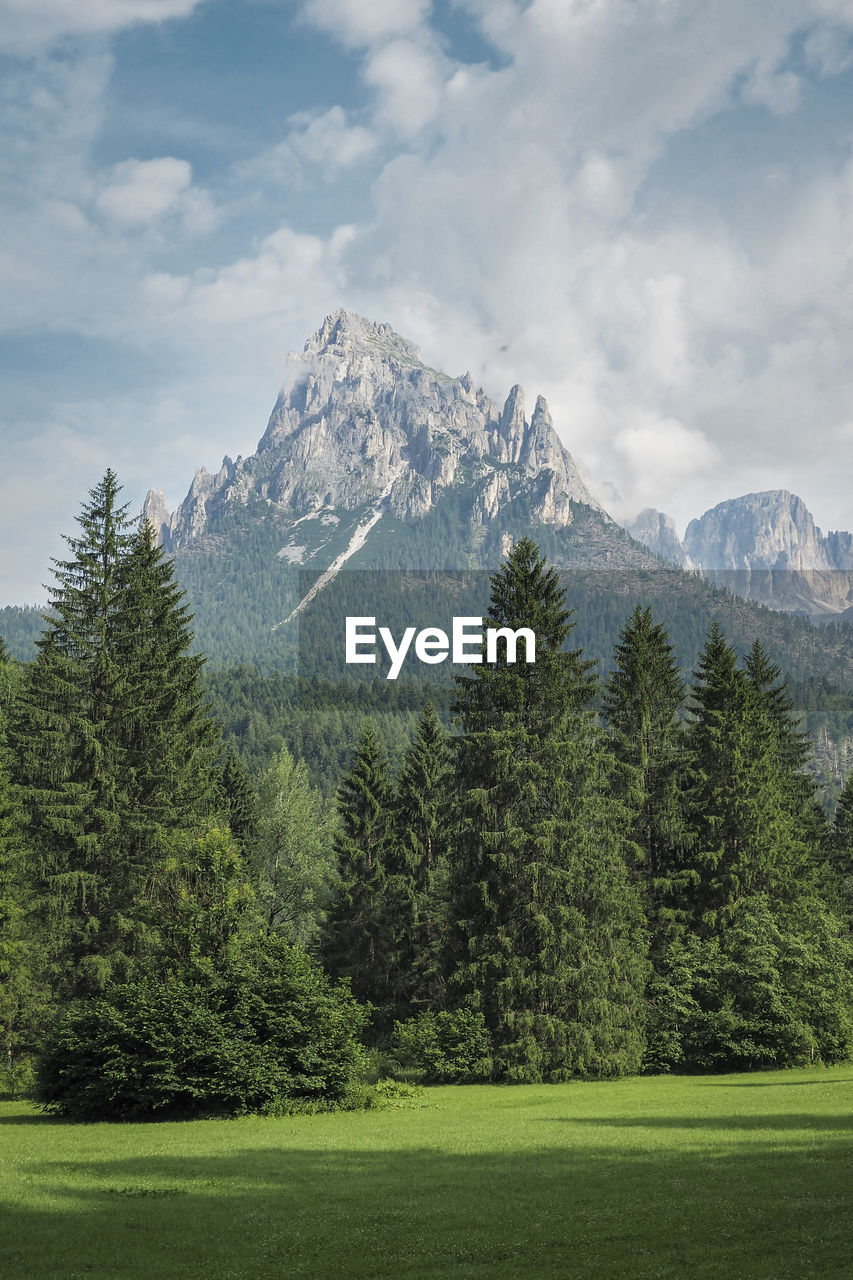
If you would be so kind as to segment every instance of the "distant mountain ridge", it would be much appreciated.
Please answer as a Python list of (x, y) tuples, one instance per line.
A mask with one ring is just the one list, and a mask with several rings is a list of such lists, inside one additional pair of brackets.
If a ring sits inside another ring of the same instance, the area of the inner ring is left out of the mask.
[(853, 535), (846, 533), (821, 534), (801, 499), (781, 489), (725, 501), (690, 523), (682, 542), (671, 518), (650, 508), (622, 530), (584, 483), (576, 462), (560, 440), (543, 396), (527, 418), (523, 390), (515, 385), (500, 408), (466, 374), (456, 378), (426, 365), (418, 348), (387, 325), (341, 310), (327, 317), (298, 354), (288, 356), (287, 378), (253, 456), (224, 459), (216, 475), (198, 469), (184, 501), (170, 514), (163, 493), (149, 492), (144, 508), (163, 545), (173, 553), (195, 609), (203, 643), (218, 645), (213, 630), (217, 605), (242, 613), (238, 631), (268, 634), (293, 619), (299, 601), (298, 568), (315, 570), (329, 581), (343, 568), (494, 569), (515, 538), (530, 533), (559, 568), (650, 569), (665, 564), (697, 572), (749, 599), (817, 618), (840, 617), (853, 607)]
[(727, 582), (737, 593), (781, 608), (805, 612), (814, 617), (844, 616), (853, 606), (853, 534), (839, 530), (823, 535), (801, 498), (787, 490), (769, 490), (724, 501), (689, 523), (682, 542), (670, 517), (648, 508), (627, 526), (629, 533), (664, 559), (682, 568), (696, 570), (716, 581)]
[[(337, 576), (341, 601), (353, 586), (341, 582), (340, 570), (494, 570), (518, 537), (532, 536), (557, 569), (573, 571), (570, 601), (599, 657), (606, 655), (620, 624), (638, 600), (679, 621), (686, 652), (695, 652), (712, 617), (730, 616), (746, 637), (767, 633), (767, 615), (722, 603), (718, 585), (777, 609), (824, 619), (845, 618), (853, 606), (853, 537), (846, 532), (823, 535), (800, 499), (783, 489), (732, 499), (690, 523), (683, 543), (671, 518), (650, 508), (623, 530), (588, 489), (574, 460), (558, 436), (542, 396), (528, 418), (522, 388), (513, 386), (500, 408), (466, 374), (456, 379), (425, 364), (417, 348), (389, 327), (341, 310), (328, 317), (288, 365), (287, 378), (253, 456), (224, 459), (218, 472), (197, 471), (183, 503), (169, 513), (163, 493), (149, 492), (144, 509), (174, 561), (193, 616), (196, 644), (217, 665), (248, 660), (267, 670), (291, 670), (296, 659), (299, 617)], [(778, 654), (805, 671), (815, 642), (773, 623), (781, 637)], [(35, 619), (9, 608), (2, 619), (7, 633), (22, 658), (30, 650)]]

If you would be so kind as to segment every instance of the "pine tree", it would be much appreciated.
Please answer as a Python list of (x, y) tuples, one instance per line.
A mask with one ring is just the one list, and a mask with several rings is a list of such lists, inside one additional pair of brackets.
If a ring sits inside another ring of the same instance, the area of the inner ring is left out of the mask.
[(126, 669), (123, 691), (122, 730), (123, 766), (139, 819), (137, 839), (155, 844), (152, 833), (191, 826), (200, 815), (210, 815), (221, 801), (216, 763), (222, 752), (220, 731), (210, 712), (201, 679), (204, 657), (189, 652), (193, 639), (188, 608), (182, 602), (184, 594), (174, 581), (173, 563), (155, 543), (151, 525), (143, 519), (133, 538), (130, 553), (122, 562), (120, 575), (126, 591), (126, 603), (115, 650)]
[(128, 972), (134, 957), (156, 945), (156, 878), (169, 841), (174, 832), (192, 827), (213, 804), (218, 733), (205, 708), (199, 678), (201, 659), (186, 654), (192, 635), (170, 564), (155, 545), (147, 524), (135, 531), (118, 501), (120, 486), (109, 469), (78, 517), (81, 534), (66, 539), (72, 555), (56, 563), (50, 615), (19, 700), (13, 730), (16, 776), (29, 849), (29, 876), (51, 950), (54, 989), (60, 999), (97, 991)]
[[(689, 806), (696, 837), (690, 856), (693, 885), (690, 894), (693, 929), (669, 948), (656, 976), (658, 1003), (652, 1027), (653, 1044), (667, 1061), (703, 1068), (811, 1061), (815, 1054), (831, 1061), (849, 1052), (848, 957), (838, 923), (816, 894), (795, 769), (799, 759), (796, 735), (777, 670), (758, 646), (742, 670), (734, 652), (715, 623), (700, 659), (693, 691), (694, 719), (687, 736), (692, 779)], [(826, 997), (808, 993), (808, 974), (820, 975)]]
[(450, 834), (450, 756), (446, 734), (431, 704), (427, 703), (400, 771), (393, 817), (393, 832), (388, 859), (388, 897), (393, 933), (392, 971), (395, 975), (396, 996), (394, 1018), (404, 1018), (421, 1008), (439, 1009), (443, 1003), (442, 952), (447, 909), (448, 874), (447, 857)]
[(696, 839), (693, 858), (695, 923), (713, 932), (732, 903), (742, 896), (765, 892), (775, 897), (786, 870), (792, 837), (792, 824), (782, 802), (781, 780), (775, 757), (775, 735), (762, 703), (737, 663), (735, 651), (714, 622), (699, 661), (692, 692), (694, 717), (687, 738), (692, 776), (689, 806)]
[(339, 883), (327, 914), (323, 954), (325, 965), (334, 978), (349, 978), (355, 998), (376, 1006), (375, 1025), (380, 1028), (389, 1025), (393, 1001), (393, 987), (390, 970), (392, 941), (387, 908), (387, 865), (392, 797), (386, 752), (372, 721), (365, 722), (352, 767), (339, 785), (336, 799), (338, 820), (333, 846), (337, 858)]
[(457, 710), (462, 732), (457, 742), (458, 832), (451, 870), (452, 983), (457, 998), (482, 1011), (494, 1045), (496, 1075), (511, 1081), (561, 1080), (576, 1075), (610, 1075), (637, 1069), (642, 1051), (642, 993), (646, 971), (642, 920), (637, 895), (630, 885), (615, 824), (616, 807), (606, 789), (605, 745), (592, 717), (593, 678), (579, 651), (563, 651), (571, 629), (564, 590), (532, 541), (522, 539), (492, 581), (489, 626), (533, 629), (536, 639), (535, 663), (482, 662), (471, 676), (457, 678)]
[(664, 625), (653, 622), (651, 610), (637, 606), (621, 631), (614, 653), (614, 668), (605, 686), (603, 705), (614, 753), (621, 768), (617, 773), (617, 791), (633, 815), (630, 837), (636, 850), (636, 876), (642, 888), (652, 932), (653, 949), (659, 948), (680, 924), (679, 904), (683, 899), (685, 851), (690, 839), (682, 811), (681, 777), (683, 765), (681, 735), (677, 719), (684, 695), (684, 684)]
[(811, 739), (809, 733), (800, 728), (780, 666), (771, 659), (759, 641), (755, 640), (743, 664), (746, 677), (769, 720), (775, 740), (776, 763), (781, 772), (791, 814), (809, 848), (810, 859), (813, 869), (817, 867), (827, 834), (827, 823), (818, 799), (816, 782), (806, 769), (811, 753)]
[(4, 1083), (0, 1088), (15, 1089), (26, 1056), (34, 1051), (45, 1015), (47, 995), (44, 985), (44, 955), (31, 926), (32, 904), (26, 881), (20, 815), (9, 781), (9, 753), (7, 745), (7, 729), (20, 679), (19, 667), (10, 657), (0, 638), (0, 1078)]
[(239, 846), (245, 850), (250, 850), (258, 835), (258, 794), (248, 770), (234, 747), (229, 747), (221, 766), (220, 784), (230, 831)]

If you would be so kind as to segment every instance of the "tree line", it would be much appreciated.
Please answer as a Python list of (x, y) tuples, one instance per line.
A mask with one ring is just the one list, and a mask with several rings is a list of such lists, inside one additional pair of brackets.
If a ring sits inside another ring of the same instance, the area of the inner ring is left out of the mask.
[(781, 674), (757, 641), (743, 664), (717, 626), (712, 627), (688, 691), (664, 627), (639, 607), (624, 625), (603, 690), (580, 650), (568, 648), (573, 624), (558, 576), (529, 539), (521, 539), (493, 579), (488, 625), (535, 629), (536, 664), (483, 663), (455, 681), (452, 736), (428, 704), (394, 773), (376, 727), (367, 721), (332, 808), (310, 781), (304, 764), (283, 747), (256, 787), (236, 753), (226, 749), (205, 700), (183, 595), (148, 526), (130, 523), (112, 471), (85, 503), (66, 559), (56, 562), (51, 614), (31, 665), (0, 662), (4, 736), (0, 796), (0, 1017), (8, 1075), (35, 1054), (42, 1103), (69, 1114), (121, 1116), (363, 1105), (364, 1044), (418, 1079), (548, 1081), (650, 1070), (742, 1068), (846, 1059), (853, 1045), (853, 783), (847, 783), (830, 826), (804, 767), (806, 751)]

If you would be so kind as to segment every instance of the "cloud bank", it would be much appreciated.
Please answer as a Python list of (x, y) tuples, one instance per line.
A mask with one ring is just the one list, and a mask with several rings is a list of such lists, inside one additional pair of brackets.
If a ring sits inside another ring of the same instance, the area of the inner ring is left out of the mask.
[[(424, 0), (367, 5), (355, 0), (306, 0), (289, 11), (356, 61), (360, 96), (283, 117), (278, 141), (197, 182), (193, 163), (177, 149), (100, 163), (95, 158), (112, 64), (108, 50), (84, 40), (62, 59), (43, 40), (36, 69), (21, 62), (17, 88), (29, 97), (25, 112), (6, 93), (0, 117), (23, 140), (3, 187), (10, 232), (0, 258), (0, 284), (12, 300), (7, 327), (56, 326), (99, 340), (117, 336), (143, 347), (165, 343), (175, 359), (159, 393), (172, 425), (159, 429), (150, 391), (124, 401), (129, 419), (152, 414), (152, 450), (129, 458), (133, 483), (177, 485), (176, 434), (201, 464), (254, 446), (275, 392), (286, 354), (340, 304), (391, 324), (420, 343), (428, 360), (458, 374), (468, 367), (497, 399), (516, 381), (547, 396), (558, 429), (604, 502), (624, 518), (652, 503), (684, 522), (716, 501), (756, 488), (783, 486), (800, 491), (824, 527), (853, 526), (843, 458), (849, 458), (853, 325), (853, 138), (837, 86), (850, 74), (853, 7), (842, 0), (781, 0), (753, 5), (693, 0), (457, 0), (451, 11), (485, 54), (464, 57)], [(20, 4), (0, 0), (0, 11), (32, 42), (37, 8), (49, 33), (109, 32), (126, 23), (180, 18), (196, 7), (188, 0)], [(107, 448), (109, 401), (92, 411)], [(301, 197), (300, 216), (277, 212), (295, 192)]]

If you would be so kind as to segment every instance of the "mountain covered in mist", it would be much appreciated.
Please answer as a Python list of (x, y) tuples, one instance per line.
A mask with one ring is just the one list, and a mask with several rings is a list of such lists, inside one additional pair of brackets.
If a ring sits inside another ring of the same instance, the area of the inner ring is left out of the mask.
[(787, 490), (769, 490), (724, 501), (688, 524), (683, 540), (679, 540), (673, 519), (654, 509), (644, 510), (627, 528), (632, 535), (667, 562), (696, 571), (747, 598), (759, 600), (775, 608), (801, 612), (818, 619), (843, 616), (853, 608), (853, 534), (839, 531), (822, 534), (802, 499)]

